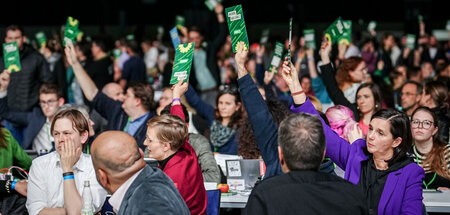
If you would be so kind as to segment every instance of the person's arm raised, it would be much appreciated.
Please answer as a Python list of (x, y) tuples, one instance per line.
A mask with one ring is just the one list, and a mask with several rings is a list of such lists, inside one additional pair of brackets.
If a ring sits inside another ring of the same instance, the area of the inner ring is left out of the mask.
[(79, 83), (82, 90), (88, 101), (92, 101), (95, 96), (98, 92), (98, 88), (79, 62), (76, 55), (75, 50), (75, 49), (72, 43), (67, 43), (65, 49), (66, 58), (69, 65), (72, 66), (75, 75)]
[(235, 55), (235, 59), (236, 65), (238, 69), (238, 78), (242, 78), (244, 76), (248, 74), (248, 72), (246, 68), (245, 67), (245, 61), (247, 60), (248, 50), (243, 50), (243, 43), (241, 42), (238, 47), (238, 49)]
[(301, 86), (299, 81), (298, 74), (298, 73), (293, 65), (289, 62), (287, 56), (284, 61), (283, 64), (282, 76), (285, 81), (289, 87), (292, 96), (295, 104), (303, 104), (306, 100), (306, 95)]

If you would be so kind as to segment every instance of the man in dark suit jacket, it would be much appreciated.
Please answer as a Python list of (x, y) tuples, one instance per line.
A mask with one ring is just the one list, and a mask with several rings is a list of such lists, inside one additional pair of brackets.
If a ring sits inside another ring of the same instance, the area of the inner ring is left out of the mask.
[(99, 135), (95, 140), (91, 148), (92, 152), (92, 159), (98, 182), (112, 195), (109, 201), (115, 213), (119, 215), (150, 214), (167, 214), (188, 215), (190, 212), (180, 194), (170, 178), (159, 169), (147, 166), (143, 158), (143, 153), (137, 146), (133, 137), (124, 132), (118, 131), (106, 131)]
[(133, 136), (137, 141), (138, 146), (142, 149), (145, 149), (144, 143), (147, 127), (146, 122), (156, 114), (152, 111), (150, 111), (154, 103), (153, 98), (154, 92), (152, 87), (147, 81), (142, 81), (130, 83), (126, 92), (124, 102), (116, 101), (110, 98), (101, 92), (78, 61), (73, 44), (69, 44), (65, 51), (68, 63), (72, 66), (74, 73), (87, 100), (92, 102), (92, 107), (104, 117), (108, 122), (107, 129), (124, 131)]
[(55, 84), (43, 84), (39, 90), (39, 107), (35, 107), (30, 111), (13, 111), (8, 108), (7, 88), (9, 83), (9, 72), (3, 72), (0, 76), (0, 117), (18, 125), (26, 127), (23, 140), (20, 144), (23, 149), (27, 149), (31, 148), (35, 150), (39, 153), (41, 149), (49, 151), (53, 148), (52, 144), (53, 140), (50, 130), (51, 118), (64, 103), (64, 99), (60, 90)]
[(278, 153), (281, 166), (284, 174), (266, 179), (256, 186), (252, 192), (245, 209), (245, 214), (354, 214), (368, 214), (365, 198), (360, 188), (335, 175), (324, 173), (318, 171), (320, 165), (325, 155), (325, 147), (326, 143), (322, 125), (319, 118), (312, 115), (300, 113), (287, 118), (281, 122), (279, 129), (278, 144)]

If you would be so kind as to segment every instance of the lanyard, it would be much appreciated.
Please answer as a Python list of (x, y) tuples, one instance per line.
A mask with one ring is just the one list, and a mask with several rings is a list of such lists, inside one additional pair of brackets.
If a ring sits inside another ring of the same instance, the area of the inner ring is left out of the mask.
[(131, 119), (132, 118), (128, 117), (126, 125), (123, 130), (123, 131), (129, 133), (127, 131), (130, 123)]
[[(426, 182), (424, 178), (423, 183), (425, 187), (425, 189), (428, 189), (428, 186), (432, 184), (436, 178), (436, 174), (437, 176), (436, 172), (435, 172), (432, 179), (427, 183)], [(421, 166), (419, 162), (419, 159), (417, 155), (415, 154), (416, 159), (416, 163), (420, 166)]]

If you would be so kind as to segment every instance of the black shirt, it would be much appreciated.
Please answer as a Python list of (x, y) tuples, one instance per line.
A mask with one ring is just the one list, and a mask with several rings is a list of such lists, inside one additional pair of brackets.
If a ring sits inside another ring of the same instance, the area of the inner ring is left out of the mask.
[(113, 71), (112, 62), (109, 57), (110, 56), (106, 56), (96, 61), (92, 61), (86, 68), (87, 72), (94, 82), (99, 90), (103, 90), (101, 89), (107, 84), (113, 81)]
[(378, 214), (378, 205), (382, 195), (387, 178), (389, 173), (396, 171), (413, 162), (413, 160), (409, 158), (403, 160), (395, 163), (386, 170), (378, 170), (375, 165), (373, 160), (373, 156), (369, 154), (369, 159), (361, 162), (361, 172), (359, 186), (362, 189), (366, 199), (368, 210), (369, 208), (369, 214)]
[(132, 56), (125, 62), (123, 68), (122, 72), (122, 76), (121, 78), (127, 81), (127, 85), (132, 82), (137, 81), (145, 81), (146, 79), (146, 67), (144, 62), (140, 57), (136, 56)]
[(160, 165), (162, 170), (164, 170), (165, 167), (169, 160), (176, 155), (178, 151), (176, 151), (176, 152), (165, 159), (160, 161), (158, 161), (159, 165)]

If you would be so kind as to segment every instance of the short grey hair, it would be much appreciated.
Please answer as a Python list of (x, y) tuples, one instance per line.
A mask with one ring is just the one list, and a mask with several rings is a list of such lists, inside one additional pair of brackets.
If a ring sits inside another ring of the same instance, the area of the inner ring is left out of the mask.
[(286, 164), (289, 170), (312, 170), (317, 171), (319, 168), (322, 161), (326, 144), (322, 123), (319, 117), (317, 116), (305, 113), (299, 113), (297, 114), (293, 114), (281, 122), (278, 134), (278, 142), (281, 149)]

